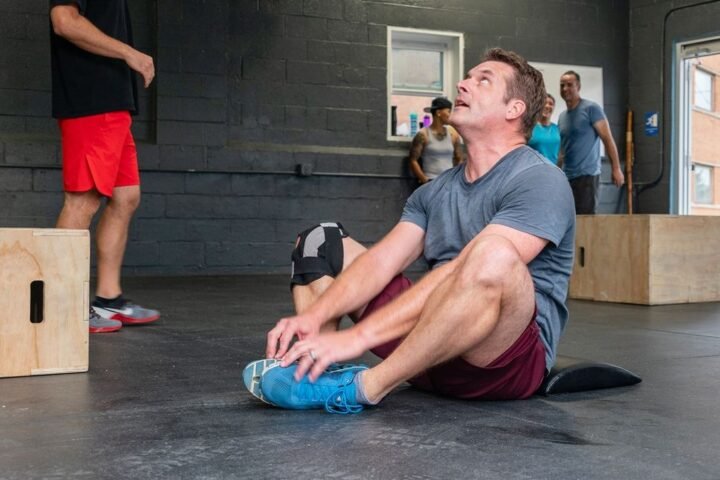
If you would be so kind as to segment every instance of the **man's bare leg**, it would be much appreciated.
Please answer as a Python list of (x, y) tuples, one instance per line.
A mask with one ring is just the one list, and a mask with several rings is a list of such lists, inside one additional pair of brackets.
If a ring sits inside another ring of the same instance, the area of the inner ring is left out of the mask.
[(64, 203), (56, 224), (56, 228), (67, 229), (88, 229), (94, 216), (100, 207), (102, 197), (97, 191), (93, 190), (85, 192), (65, 192), (64, 197)]
[(378, 402), (395, 387), (435, 365), (459, 356), (475, 366), (485, 367), (510, 347), (525, 330), (532, 318), (535, 306), (534, 287), (527, 268), (513, 245), (502, 237), (492, 236), (471, 242), (469, 254), (453, 273), (440, 284), (430, 296), (417, 324), (407, 337), (389, 357), (373, 368), (362, 373), (361, 381), (366, 397), (372, 402)]
[(110, 299), (119, 296), (122, 292), (120, 281), (122, 262), (127, 242), (129, 225), (133, 215), (140, 202), (140, 186), (126, 186), (124, 187), (116, 187), (113, 191), (113, 196), (108, 202), (103, 212), (97, 228), (96, 239), (98, 256), (97, 263), (97, 284), (96, 295), (102, 297)]
[[(294, 285), (292, 289), (292, 295), (296, 313), (300, 314), (308, 309), (315, 301), (332, 283), (335, 280), (329, 276), (324, 276), (315, 281), (305, 285)], [(356, 241), (349, 237), (342, 238), (343, 246), (343, 271), (359, 256), (367, 250), (366, 248)], [(336, 329), (340, 319), (336, 319), (334, 322), (330, 322), (322, 326), (320, 331), (331, 331)], [(365, 307), (362, 308), (350, 315), (354, 318), (359, 318)]]

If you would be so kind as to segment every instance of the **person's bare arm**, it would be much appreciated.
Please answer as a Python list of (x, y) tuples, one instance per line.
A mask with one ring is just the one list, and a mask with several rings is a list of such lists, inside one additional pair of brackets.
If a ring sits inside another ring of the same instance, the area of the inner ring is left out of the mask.
[(291, 341), (300, 332), (318, 332), (321, 326), (331, 320), (357, 309), (366, 304), (389, 283), (392, 278), (403, 270), (419, 257), (422, 252), (424, 243), (424, 230), (411, 222), (399, 222), (381, 241), (358, 257), (346, 270), (342, 272), (317, 301), (301, 314), (281, 319), (267, 335), (266, 356), (279, 358), (285, 354)]
[(427, 182), (428, 178), (423, 171), (419, 163), (423, 151), (427, 140), (423, 131), (421, 130), (414, 136), (411, 146), (409, 156), (409, 166), (414, 176), (418, 179), (419, 183), (423, 184)]
[[(429, 297), (441, 283), (447, 279), (472, 251), (473, 244), (478, 241), (487, 241), (489, 250), (493, 248), (493, 240), (502, 238), (511, 242), (518, 252), (520, 258), (527, 264), (539, 254), (549, 241), (502, 225), (489, 225), (468, 244), (455, 259), (433, 270), (412, 287), (393, 301), (349, 329), (338, 332), (323, 334), (295, 343), (282, 360), (282, 365), (286, 366), (302, 358), (294, 376), (298, 380), (308, 372), (311, 380), (316, 380), (330, 363), (355, 358), (367, 350), (395, 339), (404, 337), (415, 327)], [(314, 363), (308, 360), (309, 356), (315, 359)]]
[(452, 137), (453, 145), (453, 165), (456, 166), (464, 161), (464, 155), (463, 151), (461, 138), (458, 132), (451, 127), (450, 128), (450, 133)]
[(82, 49), (97, 55), (124, 60), (131, 69), (141, 74), (144, 80), (144, 86), (147, 88), (153, 80), (155, 73), (153, 58), (116, 39), (107, 35), (79, 13), (77, 5), (61, 5), (53, 7), (50, 12), (51, 21), (54, 32)]
[[(286, 366), (300, 359), (295, 375), (298, 380), (309, 371), (310, 379), (314, 382), (330, 363), (356, 358), (369, 349), (395, 339), (404, 337), (414, 328), (430, 295), (457, 267), (458, 262), (454, 260), (431, 271), (412, 287), (390, 303), (366, 317), (359, 323), (350, 328), (335, 332), (326, 333), (300, 340), (294, 344), (283, 358), (281, 365)], [(315, 358), (313, 362), (308, 361), (308, 357)]]
[(612, 178), (613, 182), (617, 187), (621, 187), (624, 183), (624, 175), (620, 166), (619, 155), (616, 145), (611, 133), (608, 121), (605, 118), (596, 122), (593, 126), (604, 144), (605, 150), (611, 161), (612, 167)]

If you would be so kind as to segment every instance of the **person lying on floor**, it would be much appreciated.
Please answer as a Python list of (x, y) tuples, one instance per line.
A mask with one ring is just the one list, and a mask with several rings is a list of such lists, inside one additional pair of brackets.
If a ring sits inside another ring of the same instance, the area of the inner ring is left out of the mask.
[[(406, 381), (420, 389), (463, 399), (524, 399), (536, 392), (555, 359), (557, 345), (569, 316), (565, 303), (573, 259), (575, 216), (572, 193), (564, 174), (525, 144), (545, 103), (546, 94), (541, 74), (516, 53), (492, 48), (457, 86), (457, 95), (450, 122), (467, 142), (467, 160), (415, 191), (408, 200), (398, 224), (369, 251), (352, 239), (339, 223), (323, 223), (300, 234), (293, 256), (292, 293), (298, 315), (281, 319), (267, 335), (266, 359), (253, 362), (245, 369), (245, 383), (254, 395), (271, 404), (288, 409), (324, 408), (335, 413), (357, 412), (369, 405), (376, 405), (396, 387)], [(401, 273), (423, 253), (432, 269), (414, 285)], [(375, 367), (337, 363), (358, 357), (369, 349), (384, 359)], [(351, 328), (337, 331), (338, 319), (346, 313), (356, 323)]]

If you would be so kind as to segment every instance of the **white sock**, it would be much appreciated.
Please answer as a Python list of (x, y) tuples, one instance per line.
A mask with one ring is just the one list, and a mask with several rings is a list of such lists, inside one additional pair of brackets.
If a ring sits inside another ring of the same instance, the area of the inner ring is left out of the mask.
[(376, 403), (371, 402), (367, 397), (364, 387), (361, 381), (361, 377), (366, 371), (362, 371), (355, 375), (353, 382), (356, 388), (356, 401), (361, 404), (368, 405), (376, 405)]

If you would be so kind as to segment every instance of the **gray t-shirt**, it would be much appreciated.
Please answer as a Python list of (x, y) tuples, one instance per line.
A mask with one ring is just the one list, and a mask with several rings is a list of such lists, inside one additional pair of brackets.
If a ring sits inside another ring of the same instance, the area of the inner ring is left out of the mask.
[(575, 217), (573, 197), (567, 179), (560, 169), (550, 164), (537, 152), (526, 146), (521, 146), (508, 153), (485, 175), (470, 184), (465, 177), (465, 163), (457, 166), (416, 190), (407, 201), (401, 219), (419, 225), (425, 232), (424, 256), (433, 269), (455, 258), (465, 246), (489, 224), (498, 224), (546, 239), (549, 243), (528, 266), (534, 283), (537, 309), (537, 321), (546, 350), (546, 365), (549, 370), (555, 362), (557, 345), (568, 318), (568, 312), (565, 304), (574, 251)]
[(592, 101), (581, 99), (580, 103), (573, 109), (561, 113), (558, 122), (561, 138), (561, 146), (564, 153), (564, 170), (569, 180), (582, 176), (591, 175), (599, 175), (601, 171), (600, 152), (600, 138), (593, 125), (599, 120), (606, 119), (601, 107)]

